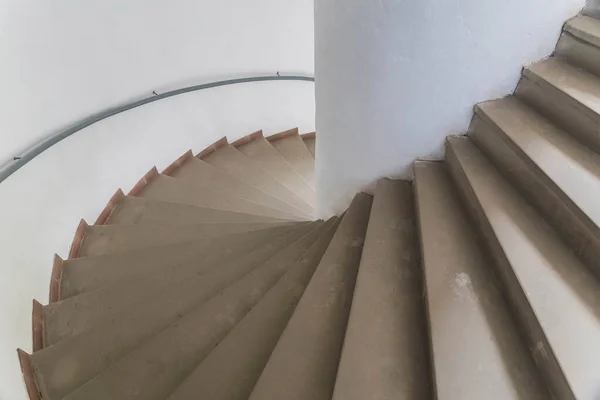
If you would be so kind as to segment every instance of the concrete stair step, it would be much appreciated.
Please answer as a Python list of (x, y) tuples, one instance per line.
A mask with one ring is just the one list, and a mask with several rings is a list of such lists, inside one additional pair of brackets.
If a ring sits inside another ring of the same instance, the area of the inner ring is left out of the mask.
[(566, 59), (573, 64), (583, 68), (596, 75), (600, 75), (600, 21), (584, 15), (580, 15), (567, 22), (564, 27), (562, 34), (556, 48), (556, 55)]
[(254, 238), (276, 238), (295, 229), (299, 229), (308, 223), (299, 223), (298, 225), (265, 229), (258, 232), (245, 232), (217, 237), (206, 238), (194, 241), (152, 247), (96, 256), (63, 260), (58, 260), (61, 264), (56, 278), (59, 280), (58, 295), (55, 301), (62, 300), (109, 285), (163, 269), (168, 269), (195, 262), (199, 258), (211, 253), (213, 249), (233, 249), (238, 243), (255, 242)]
[[(147, 247), (184, 242), (206, 238), (224, 236), (229, 234), (254, 231), (281, 226), (291, 225), (294, 223), (267, 222), (269, 223), (204, 223), (189, 225), (155, 225), (151, 226), (137, 225), (96, 225), (84, 227), (76, 234), (75, 242), (71, 251), (79, 256), (94, 256)], [(78, 240), (79, 236), (83, 238)]]
[(277, 240), (271, 247), (255, 250), (229, 263), (226, 268), (215, 268), (211, 274), (194, 279), (160, 293), (148, 301), (138, 304), (131, 309), (124, 310), (116, 316), (92, 328), (69, 337), (32, 354), (30, 360), (36, 381), (44, 399), (61, 399), (116, 363), (139, 346), (201, 305), (253, 271), (265, 264), (270, 264), (295, 250), (294, 245), (303, 237), (322, 226), (322, 222), (314, 222), (304, 231)]
[(106, 225), (179, 225), (202, 223), (211, 223), (218, 222), (222, 223), (231, 222), (241, 223), (262, 222), (282, 222), (287, 220), (281, 218), (261, 216), (211, 208), (187, 205), (160, 201), (144, 198), (129, 196), (124, 196), (104, 223)]
[(312, 208), (299, 197), (280, 183), (261, 168), (259, 163), (240, 152), (236, 148), (229, 144), (225, 144), (209, 154), (201, 157), (201, 159), (212, 165), (225, 171), (239, 180), (260, 190), (292, 206), (298, 210), (302, 216), (310, 219), (312, 215)]
[(254, 400), (280, 399), (295, 400), (327, 400), (331, 399), (351, 305), (354, 288), (372, 204), (372, 196), (358, 193), (344, 216), (321, 261), (273, 352), (249, 399)]
[(504, 175), (519, 188), (529, 202), (536, 206), (544, 216), (564, 238), (575, 252), (595, 271), (596, 276), (600, 277), (600, 209), (597, 205), (597, 200), (600, 196), (600, 155), (582, 144), (514, 97), (510, 97), (478, 105), (468, 136), (485, 152)]
[(422, 298), (422, 274), (419, 265), (419, 251), (415, 228), (415, 215), (412, 186), (409, 182), (381, 179), (377, 183), (353, 297), (352, 304), (336, 381), (333, 400), (355, 400), (371, 398), (392, 399), (424, 399), (430, 397), (430, 382), (426, 379), (414, 379), (429, 376), (427, 328)]
[[(132, 307), (141, 302), (148, 301), (157, 294), (196, 278), (209, 276), (215, 268), (225, 268), (236, 259), (256, 249), (270, 249), (273, 243), (285, 233), (281, 231), (269, 232), (264, 233), (258, 232), (251, 236), (245, 235), (235, 238), (227, 237), (229, 241), (221, 244), (213, 243), (210, 251), (199, 252), (192, 258), (178, 262), (168, 261), (168, 264), (142, 274), (134, 275), (97, 288), (93, 290), (43, 307), (43, 315), (44, 331), (47, 343), (55, 343), (65, 336), (71, 336), (79, 332), (83, 332), (117, 315), (125, 309)], [(306, 227), (298, 231), (305, 231)]]
[(597, 396), (600, 379), (600, 316), (600, 284), (569, 248), (540, 216), (497, 171), (491, 163), (471, 141), (465, 138), (453, 138), (448, 141), (447, 160), (451, 172), (479, 228), (481, 234), (495, 261), (496, 272), (504, 287), (506, 297), (525, 337), (530, 350), (551, 392), (558, 398), (592, 399)]
[(238, 212), (266, 217), (271, 217), (287, 219), (310, 219), (298, 211), (295, 215), (270, 208), (258, 203), (234, 197), (212, 189), (204, 188), (198, 185), (190, 184), (189, 180), (173, 178), (166, 175), (160, 174), (153, 178), (136, 196), (161, 201), (205, 207), (221, 210)]
[(438, 162), (417, 162), (414, 167), (414, 181), (417, 203), (425, 287), (425, 296), (431, 344), (431, 354), (435, 391), (438, 398), (452, 400), (507, 399), (549, 399), (549, 394), (525, 343), (520, 336), (493, 270), (493, 261), (479, 245), (477, 232), (470, 223), (445, 165)]
[[(304, 179), (285, 157), (263, 137), (260, 135), (236, 146), (237, 150), (261, 164), (261, 168), (283, 185), (299, 197), (313, 209), (316, 204), (315, 200), (316, 196), (314, 190)], [(314, 164), (314, 159), (311, 163)]]
[(312, 134), (308, 134), (302, 135), (302, 139), (305, 145), (309, 151), (311, 155), (315, 158), (316, 142), (316, 137), (315, 133), (310, 133)]
[(287, 215), (293, 216), (298, 214), (298, 210), (283, 201), (276, 198), (260, 190), (237, 179), (223, 170), (216, 167), (196, 157), (189, 151), (173, 165), (165, 171), (167, 175), (179, 179), (189, 179), (199, 186), (215, 190), (233, 197), (242, 199), (256, 203), (272, 209), (280, 211)]
[(600, 152), (600, 78), (569, 64), (558, 58), (551, 58), (526, 67), (523, 71), (523, 77), (519, 83), (515, 93), (517, 97), (523, 100), (557, 125), (597, 152)]
[(194, 398), (228, 400), (247, 399), (266, 364), (278, 340), (330, 242), (339, 224), (333, 223), (313, 245), (286, 273), (255, 307), (235, 327), (186, 379), (168, 399), (179, 400)]
[(172, 393), (176, 388), (210, 352), (262, 298), (270, 289), (318, 239), (329, 224), (325, 224), (304, 237), (281, 253), (277, 255), (200, 306), (188, 312), (171, 325), (138, 347), (119, 361), (67, 396), (65, 400), (86, 399), (84, 400), (117, 399), (129, 400), (133, 396), (139, 399), (150, 399), (162, 400)]
[[(266, 138), (271, 144), (294, 168), (302, 176), (304, 180), (313, 190), (316, 188), (315, 173), (314, 148), (314, 136), (312, 146), (313, 154), (307, 144), (298, 133), (298, 128), (284, 132)], [(312, 139), (306, 138), (310, 141)]]

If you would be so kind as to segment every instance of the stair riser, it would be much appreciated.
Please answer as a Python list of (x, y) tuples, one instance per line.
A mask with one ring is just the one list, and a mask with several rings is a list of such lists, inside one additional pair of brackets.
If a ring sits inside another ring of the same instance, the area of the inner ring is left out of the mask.
[(515, 92), (516, 96), (533, 107), (544, 116), (588, 146), (600, 154), (600, 116), (593, 111), (578, 102), (571, 97), (541, 79), (532, 80), (533, 74), (524, 70), (525, 76), (522, 77)]
[(490, 253), (494, 261), (495, 272), (501, 282), (512, 314), (515, 318), (534, 358), (550, 390), (559, 399), (575, 399), (573, 394), (547, 339), (507, 258), (490, 225), (485, 213), (481, 207), (467, 177), (462, 169), (458, 158), (451, 145), (446, 145), (446, 161), (451, 175), (470, 216), (481, 235), (483, 243)]
[(600, 233), (593, 223), (556, 185), (552, 180), (541, 171), (501, 129), (491, 123), (482, 111), (478, 110), (471, 123), (468, 134), (475, 144), (486, 153), (504, 176), (517, 187), (530, 203), (537, 207), (544, 216), (570, 245), (574, 252), (587, 264), (594, 274), (600, 278)]
[(556, 56), (567, 59), (571, 63), (584, 69), (596, 75), (600, 76), (600, 48), (579, 39), (573, 36), (567, 32), (563, 32), (557, 45), (556, 50)]

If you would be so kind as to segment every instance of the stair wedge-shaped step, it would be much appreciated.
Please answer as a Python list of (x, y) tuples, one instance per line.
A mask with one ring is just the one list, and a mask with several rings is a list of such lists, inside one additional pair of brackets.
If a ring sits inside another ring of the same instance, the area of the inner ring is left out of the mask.
[(570, 63), (581, 67), (596, 75), (600, 75), (600, 21), (591, 17), (580, 15), (567, 22), (564, 27), (564, 31), (560, 38), (556, 48), (556, 55), (560, 57), (568, 59)]
[(493, 271), (492, 261), (479, 246), (478, 233), (469, 222), (468, 217), (462, 207), (445, 165), (438, 162), (416, 162), (415, 167), (415, 187), (419, 222), (427, 308), (430, 332), (432, 363), (435, 391), (439, 399), (456, 400), (469, 400), (548, 399), (549, 395), (527, 347), (520, 337)]
[(236, 198), (218, 191), (195, 185), (188, 180), (175, 178), (160, 174), (153, 178), (136, 196), (161, 201), (205, 207), (256, 215), (270, 217), (289, 219), (301, 219), (298, 215), (294, 215), (270, 208), (263, 205), (239, 198)]
[(277, 210), (289, 215), (294, 215), (298, 214), (298, 210), (286, 203), (258, 189), (239, 180), (222, 170), (198, 158), (194, 157), (191, 151), (185, 154), (185, 159), (180, 161), (180, 165), (167, 175), (179, 179), (187, 179), (192, 180), (196, 184), (202, 187), (213, 189), (236, 198), (240, 198), (249, 201)]
[(597, 203), (600, 198), (600, 156), (570, 136), (515, 98), (510, 97), (481, 104), (476, 107), (476, 115), (473, 120), (469, 132), (471, 138), (492, 160), (504, 175), (516, 184), (529, 201), (542, 211), (546, 219), (560, 232), (571, 247), (593, 270), (600, 279), (600, 208)]
[(313, 133), (304, 135), (302, 137), (302, 141), (303, 139), (304, 143), (312, 156), (315, 158), (316, 140), (316, 136), (314, 132)]
[(194, 398), (228, 400), (247, 400), (278, 340), (330, 242), (337, 228), (338, 224), (332, 224), (320, 238), (247, 315), (204, 360), (168, 399), (173, 400), (182, 400)]
[(139, 249), (91, 257), (83, 257), (61, 261), (59, 277), (59, 293), (55, 301), (65, 299), (109, 285), (163, 269), (173, 268), (193, 262), (199, 257), (203, 257), (214, 249), (229, 252), (239, 245), (261, 243), (256, 240), (264, 240), (268, 243), (291, 230), (300, 228), (308, 223), (303, 223), (290, 227), (277, 227), (254, 232), (246, 232), (218, 237), (211, 237), (193, 241)]
[(307, 146), (306, 143), (298, 134), (298, 129), (276, 135), (267, 138), (271, 144), (293, 167), (304, 179), (309, 186), (314, 189), (316, 187), (315, 180), (314, 142), (314, 137), (312, 146), (313, 154)]
[(243, 223), (279, 221), (285, 221), (284, 219), (222, 210), (211, 208), (166, 202), (154, 200), (147, 198), (125, 196), (122, 200), (110, 214), (103, 225), (146, 225), (150, 224), (161, 225), (180, 225), (202, 223), (225, 223), (230, 222)]
[[(260, 136), (236, 147), (242, 153), (260, 163), (261, 168), (299, 197), (312, 208), (315, 207), (315, 194), (314, 190), (282, 154), (267, 141), (264, 137)], [(314, 160), (306, 160), (314, 165)]]
[(202, 157), (203, 160), (212, 165), (225, 171), (237, 179), (262, 191), (292, 206), (298, 210), (301, 215), (310, 219), (312, 215), (312, 207), (306, 203), (299, 197), (262, 169), (259, 163), (240, 152), (233, 146), (228, 144), (219, 148), (213, 152)]
[(600, 367), (600, 284), (569, 248), (526, 201), (501, 176), (488, 159), (467, 138), (451, 138), (447, 145), (447, 161), (451, 172), (480, 229), (482, 235), (494, 258), (499, 278), (502, 282), (513, 313), (519, 322), (530, 349), (553, 395), (561, 399), (593, 399), (599, 396)]
[(324, 232), (329, 223), (312, 232), (220, 293), (199, 307), (182, 316), (173, 324), (146, 342), (137, 347), (134, 351), (69, 395), (64, 398), (70, 400), (82, 399), (89, 400), (118, 399), (162, 400), (172, 393), (176, 388), (231, 330), (261, 299), (278, 280)]
[(333, 396), (334, 400), (360, 400), (370, 398), (393, 399), (424, 399), (429, 397), (430, 385), (428, 381), (429, 369), (427, 329), (422, 298), (421, 271), (418, 265), (419, 253), (416, 237), (412, 186), (409, 182), (381, 179), (377, 183), (357, 279)]
[(227, 236), (227, 241), (223, 243), (212, 243), (209, 251), (197, 252), (195, 257), (190, 257), (184, 262), (165, 261), (165, 265), (141, 275), (135, 275), (85, 293), (43, 307), (43, 316), (45, 343), (56, 343), (65, 337), (69, 337), (92, 328), (113, 317), (123, 310), (135, 306), (138, 302), (149, 301), (152, 296), (200, 276), (209, 275), (212, 270), (221, 266), (226, 266), (237, 258), (258, 248), (268, 248), (272, 242), (279, 238), (283, 232), (279, 231), (273, 232), (269, 231), (265, 233), (253, 232), (251, 238), (247, 235)]
[(196, 278), (158, 294), (149, 301), (138, 304), (133, 309), (127, 309), (102, 324), (36, 352), (30, 356), (36, 381), (44, 399), (61, 399), (81, 386), (114, 364), (141, 344), (172, 324), (184, 315), (199, 307), (205, 302), (257, 268), (273, 259), (281, 259), (298, 240), (323, 224), (316, 222), (306, 226), (304, 230), (300, 230), (276, 240), (269, 246), (257, 249), (219, 268), (214, 268), (210, 274)]
[(289, 400), (327, 400), (331, 399), (355, 284), (372, 202), (371, 196), (364, 194), (357, 194), (343, 218), (331, 242), (272, 354), (249, 399), (258, 400), (284, 399)]
[(205, 223), (189, 225), (159, 225), (153, 226), (131, 225), (97, 225), (84, 227), (83, 238), (80, 245), (75, 244), (72, 251), (79, 256), (93, 256), (147, 247), (156, 246), (173, 243), (190, 241), (205, 238), (222, 236), (230, 234), (260, 230), (280, 226), (291, 225), (291, 223), (268, 222), (270, 223)]
[(526, 67), (523, 71), (523, 77), (519, 83), (515, 94), (556, 124), (597, 152), (600, 152), (600, 78), (567, 63), (557, 58), (551, 58)]

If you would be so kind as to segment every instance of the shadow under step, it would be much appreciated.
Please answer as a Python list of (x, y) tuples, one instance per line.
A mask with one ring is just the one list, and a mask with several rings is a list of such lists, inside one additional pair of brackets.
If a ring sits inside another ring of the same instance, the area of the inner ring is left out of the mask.
[(567, 22), (556, 48), (556, 55), (568, 59), (570, 63), (583, 68), (600, 77), (600, 21), (591, 17), (580, 15)]

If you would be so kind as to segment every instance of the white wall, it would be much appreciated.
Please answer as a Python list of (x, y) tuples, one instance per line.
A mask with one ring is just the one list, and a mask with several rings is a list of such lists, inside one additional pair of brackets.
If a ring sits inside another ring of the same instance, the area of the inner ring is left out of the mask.
[[(0, 14), (0, 163), (37, 139), (57, 131), (83, 117), (134, 98), (178, 87), (226, 78), (257, 74), (272, 74), (276, 71), (313, 75), (313, 13), (311, 0), (258, 0), (251, 2), (239, 0), (159, 0), (153, 1), (3, 0)], [(15, 349), (31, 350), (31, 300), (35, 298), (46, 304), (53, 253), (65, 256), (80, 218), (93, 222), (118, 187), (128, 191), (142, 175), (155, 165), (162, 169), (190, 148), (197, 152), (226, 134), (232, 140), (262, 128), (268, 134), (298, 126), (304, 132), (314, 131), (314, 84), (305, 82), (271, 82), (238, 85), (191, 93), (159, 101), (107, 119), (76, 134), (43, 153), (0, 185), (0, 314), (0, 400), (26, 400)]]
[(442, 157), (443, 140), (447, 135), (465, 132), (471, 117), (473, 104), (503, 96), (513, 91), (521, 71), (521, 66), (549, 55), (553, 50), (564, 22), (583, 8), (584, 0), (515, 0), (493, 1), (469, 0), (375, 0), (371, 1), (349, 0), (343, 1), (315, 0), (316, 81), (317, 129), (317, 164), (318, 198), (323, 214), (338, 212), (345, 207), (356, 192), (381, 176), (410, 177), (410, 164), (416, 157)]

